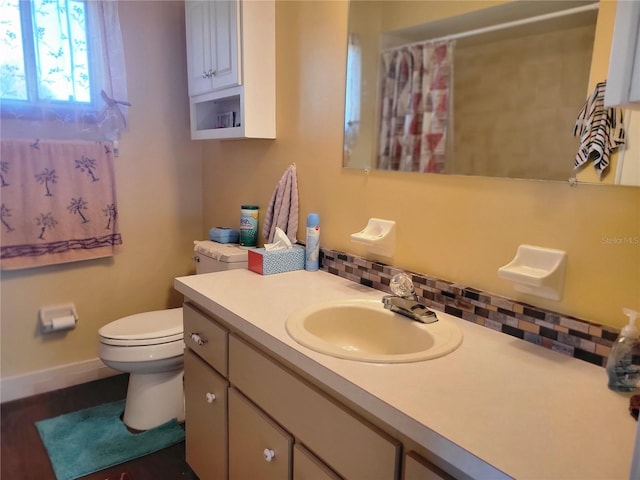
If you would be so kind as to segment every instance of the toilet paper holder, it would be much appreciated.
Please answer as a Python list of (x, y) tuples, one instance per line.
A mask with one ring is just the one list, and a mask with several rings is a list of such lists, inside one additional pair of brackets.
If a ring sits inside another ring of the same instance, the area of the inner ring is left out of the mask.
[(75, 305), (71, 303), (62, 305), (43, 307), (39, 309), (39, 316), (42, 332), (47, 333), (67, 330), (75, 328), (78, 320), (78, 316), (76, 310)]

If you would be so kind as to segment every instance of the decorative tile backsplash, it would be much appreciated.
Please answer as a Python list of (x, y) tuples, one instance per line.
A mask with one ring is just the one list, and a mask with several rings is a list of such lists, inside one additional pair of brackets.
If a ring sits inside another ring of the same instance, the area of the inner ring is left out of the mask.
[[(412, 272), (405, 272), (412, 277), (417, 294), (428, 307), (450, 314), (463, 319), (519, 338), (566, 355), (574, 357), (604, 367), (612, 345), (619, 333), (615, 328), (590, 323), (590, 322), (483, 292), (468, 286), (458, 284)], [(352, 255), (322, 248), (321, 269), (325, 271), (384, 292), (391, 293), (389, 287), (390, 279), (397, 273), (405, 271), (394, 267)]]

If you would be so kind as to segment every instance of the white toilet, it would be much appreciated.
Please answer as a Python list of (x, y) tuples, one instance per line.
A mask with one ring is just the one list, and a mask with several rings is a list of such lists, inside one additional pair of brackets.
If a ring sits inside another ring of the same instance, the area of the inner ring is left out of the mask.
[[(183, 376), (183, 360), (184, 350), (182, 308), (145, 312), (125, 317), (114, 321), (100, 328), (99, 332), (100, 341), (98, 351), (99, 358), (108, 366), (116, 370), (130, 374), (123, 421), (129, 428), (137, 430), (147, 430), (175, 418), (179, 421), (184, 421)], [(209, 241), (196, 241), (194, 249), (197, 274), (242, 268), (247, 268), (247, 251), (234, 244), (222, 244)]]

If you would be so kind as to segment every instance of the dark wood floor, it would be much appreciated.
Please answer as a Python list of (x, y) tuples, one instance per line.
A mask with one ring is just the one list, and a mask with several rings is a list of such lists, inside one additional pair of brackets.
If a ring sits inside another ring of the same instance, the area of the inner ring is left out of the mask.
[[(5, 480), (56, 480), (46, 452), (34, 423), (41, 420), (108, 402), (125, 398), (128, 376), (123, 374), (113, 377), (27, 398), (4, 403), (0, 407), (0, 445), (0, 479)], [(119, 480), (123, 472), (127, 472), (129, 480), (198, 480), (185, 461), (185, 448), (183, 442), (176, 445), (120, 465), (116, 466), (82, 477), (83, 480)]]

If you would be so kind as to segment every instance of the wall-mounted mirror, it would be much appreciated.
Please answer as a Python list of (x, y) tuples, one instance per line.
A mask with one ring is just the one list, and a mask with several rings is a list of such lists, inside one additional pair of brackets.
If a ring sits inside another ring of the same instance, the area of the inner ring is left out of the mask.
[[(392, 170), (566, 181), (575, 176), (574, 162), (580, 143), (579, 135), (573, 136), (576, 120), (589, 95), (588, 88), (599, 3), (591, 1), (565, 0), (468, 1), (464, 0), (422, 1), (386, 0), (350, 0), (344, 148), (344, 166), (348, 168)], [(629, 145), (618, 154), (618, 160), (604, 175), (616, 177), (616, 183), (640, 185), (640, 145)], [(639, 112), (626, 111), (625, 125), (638, 121)]]

